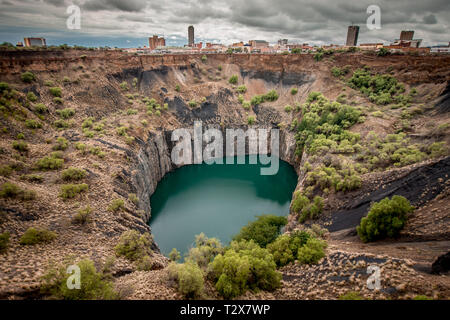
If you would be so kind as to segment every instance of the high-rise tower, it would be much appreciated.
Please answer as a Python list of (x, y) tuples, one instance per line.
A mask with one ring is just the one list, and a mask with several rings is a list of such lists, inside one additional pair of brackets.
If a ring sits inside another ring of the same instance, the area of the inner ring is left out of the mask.
[(353, 25), (348, 27), (348, 31), (347, 36), (346, 46), (356, 46), (358, 38), (359, 32), (359, 26), (353, 26)]
[(195, 46), (194, 45), (194, 28), (193, 26), (189, 26), (188, 29), (188, 45), (191, 47)]

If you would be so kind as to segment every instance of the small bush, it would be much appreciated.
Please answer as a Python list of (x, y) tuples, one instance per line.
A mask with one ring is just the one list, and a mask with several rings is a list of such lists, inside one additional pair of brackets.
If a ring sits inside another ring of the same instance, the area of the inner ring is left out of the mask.
[(207, 56), (205, 55), (204, 54), (201, 58), (201, 59), (204, 64), (207, 60)]
[(23, 245), (33, 245), (41, 243), (45, 243), (53, 241), (57, 236), (54, 232), (44, 229), (30, 227), (26, 231), (22, 236), (20, 239), (20, 244)]
[(129, 89), (128, 83), (125, 81), (124, 81), (120, 84), (120, 88), (124, 91), (128, 91)]
[(136, 194), (132, 193), (131, 192), (128, 196), (129, 202), (130, 200), (133, 204), (137, 205), (139, 203), (139, 199)]
[(1, 185), (0, 190), (0, 198), (4, 198), (19, 199), (25, 201), (33, 200), (36, 196), (36, 192), (32, 190), (21, 189), (20, 187), (14, 184), (9, 182), (6, 182)]
[(237, 84), (238, 82), (238, 77), (237, 75), (233, 75), (229, 78), (228, 82), (231, 84)]
[(58, 110), (56, 111), (60, 117), (64, 119), (68, 119), (74, 116), (75, 114), (75, 110), (71, 108), (64, 108), (66, 109)]
[(51, 80), (45, 80), (44, 82), (44, 86), (51, 87), (55, 86), (54, 85), (54, 82)]
[(34, 174), (25, 174), (27, 175), (21, 175), (19, 179), (34, 183), (42, 183), (44, 181), (44, 177), (40, 175)]
[(403, 228), (407, 220), (408, 216), (414, 209), (410, 204), (408, 200), (402, 196), (394, 195), (392, 199), (386, 198), (372, 205), (367, 216), (361, 219), (361, 223), (357, 228), (357, 232), (360, 238), (364, 242), (369, 242), (388, 237), (396, 237)]
[(10, 235), (7, 231), (6, 233), (0, 233), (0, 254), (2, 254), (6, 252), (8, 248), (10, 240)]
[(182, 294), (187, 298), (193, 298), (200, 297), (203, 291), (204, 283), (204, 276), (202, 270), (194, 263), (188, 262), (181, 264), (175, 264), (173, 261), (169, 266), (169, 277), (177, 282), (178, 286), (178, 291)]
[(358, 292), (350, 291), (351, 292), (347, 292), (347, 293), (340, 296), (339, 295), (339, 300), (364, 300), (364, 299)]
[(127, 132), (128, 128), (124, 126), (120, 126), (122, 127), (118, 127), (116, 130), (117, 134), (121, 136), (125, 136)]
[(212, 276), (216, 282), (215, 286), (218, 292), (226, 299), (233, 298), (242, 294), (248, 290), (265, 290), (269, 291), (274, 290), (280, 286), (281, 274), (276, 271), (276, 265), (272, 256), (267, 249), (259, 247), (255, 242), (242, 240), (241, 242), (232, 241), (228, 250), (223, 254), (217, 255), (210, 266)]
[(38, 104), (36, 104), (34, 108), (35, 112), (39, 114), (43, 114), (49, 111), (48, 110), (48, 109), (44, 104), (40, 103)]
[(81, 209), (74, 215), (72, 219), (72, 223), (77, 224), (84, 225), (90, 222), (91, 219), (92, 209), (90, 206), (85, 207), (87, 208)]
[(282, 227), (287, 223), (287, 219), (283, 217), (271, 215), (262, 215), (257, 217), (256, 221), (250, 222), (245, 226), (240, 229), (240, 233), (233, 237), (233, 240), (238, 241), (245, 240), (249, 241), (252, 240), (256, 242), (259, 246), (265, 248), (268, 244), (272, 242), (277, 238), (280, 233)]
[(247, 119), (247, 123), (248, 125), (252, 125), (254, 124), (256, 120), (254, 116), (248, 116)]
[(36, 162), (36, 168), (40, 170), (54, 170), (59, 169), (63, 166), (64, 162), (64, 158), (63, 160), (59, 155), (59, 154), (54, 153), (54, 154), (50, 156), (46, 156), (40, 159)]
[(50, 93), (55, 97), (61, 98), (62, 96), (62, 89), (58, 87), (50, 87), (49, 90)]
[(9, 176), (13, 172), (13, 168), (11, 166), (7, 165), (3, 166), (1, 166), (0, 169), (0, 176), (4, 176), (5, 177)]
[(63, 137), (58, 137), (55, 145), (53, 146), (53, 150), (58, 150), (63, 151), (67, 149), (68, 147), (68, 140)]
[(151, 235), (148, 233), (141, 234), (135, 230), (130, 230), (124, 232), (120, 237), (118, 244), (115, 247), (115, 252), (117, 256), (122, 256), (126, 258), (131, 261), (137, 261), (144, 258), (144, 257), (152, 254), (150, 247), (153, 241)]
[(267, 248), (272, 255), (276, 264), (280, 267), (288, 264), (295, 261), (298, 255), (298, 251), (301, 247), (305, 245), (308, 240), (311, 236), (308, 232), (304, 231), (297, 231), (289, 235), (285, 234), (281, 235), (273, 242), (267, 245)]
[(287, 105), (284, 107), (284, 111), (288, 113), (291, 112), (293, 108), (291, 107), (293, 106)]
[(55, 120), (53, 124), (57, 129), (64, 129), (69, 127), (69, 123), (63, 120), (59, 119), (60, 120)]
[(180, 92), (180, 86), (178, 83), (175, 87), (175, 91)]
[(300, 263), (307, 264), (316, 264), (326, 255), (324, 250), (327, 246), (326, 242), (322, 240), (314, 238), (309, 238), (304, 246), (299, 249), (297, 255), (297, 259)]
[(70, 167), (67, 169), (62, 171), (61, 178), (65, 181), (76, 181), (84, 179), (87, 175), (87, 173), (85, 170), (72, 167)]
[(29, 93), (28, 91), (27, 98), (28, 100), (32, 102), (36, 102), (38, 98), (37, 97), (34, 93), (30, 91)]
[(112, 200), (108, 208), (109, 211), (115, 212), (126, 209), (125, 208), (124, 201), (121, 199), (116, 199)]
[(26, 83), (30, 83), (32, 82), (36, 79), (35, 75), (31, 72), (28, 71), (21, 74), (21, 80)]
[(176, 262), (181, 259), (181, 256), (179, 251), (175, 248), (173, 248), (169, 254), (169, 258), (172, 262)]
[(291, 92), (291, 95), (296, 95), (298, 93), (298, 89), (296, 88), (292, 88), (290, 92)]
[(26, 142), (22, 141), (13, 141), (12, 145), (13, 149), (14, 149), (20, 152), (27, 152), (29, 149), (28, 144)]
[[(107, 280), (106, 279), (106, 275), (97, 271), (93, 262), (93, 261), (86, 259), (76, 263), (73, 261), (50, 268), (43, 277), (43, 283), (41, 288), (43, 292), (49, 294), (56, 299), (73, 300), (109, 300), (118, 299), (119, 295), (115, 292), (113, 283)], [(80, 270), (81, 281), (80, 285), (80, 289), (69, 289), (67, 285), (69, 278), (72, 274), (67, 272), (70, 265), (77, 265)]]
[(64, 100), (63, 99), (59, 97), (55, 97), (54, 99), (53, 97), (53, 102), (59, 104), (63, 104), (64, 102)]
[(27, 119), (29, 120), (26, 120), (25, 124), (27, 128), (32, 129), (37, 129), (42, 128), (42, 123), (38, 121), (31, 119)]
[(247, 87), (245, 85), (241, 85), (237, 87), (237, 91), (240, 93), (245, 93), (247, 91)]
[(70, 199), (75, 197), (80, 193), (88, 191), (88, 187), (89, 188), (87, 184), (83, 183), (84, 184), (67, 184), (62, 186), (61, 188), (60, 197), (61, 197), (65, 199)]

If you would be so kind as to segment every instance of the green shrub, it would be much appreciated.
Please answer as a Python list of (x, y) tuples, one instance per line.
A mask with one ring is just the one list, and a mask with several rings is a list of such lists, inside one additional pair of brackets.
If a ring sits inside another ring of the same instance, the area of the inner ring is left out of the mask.
[(128, 194), (128, 200), (132, 202), (133, 204), (137, 205), (139, 203), (139, 199), (136, 194), (133, 193), (129, 193), (131, 194)]
[(223, 252), (222, 246), (219, 240), (215, 238), (210, 238), (206, 237), (204, 233), (195, 236), (195, 246), (190, 249), (185, 261), (194, 263), (206, 271), (207, 266), (211, 263), (216, 255)]
[(210, 266), (212, 276), (216, 282), (215, 286), (217, 290), (226, 300), (240, 295), (249, 290), (257, 290), (257, 289), (270, 291), (276, 289), (280, 286), (281, 274), (276, 271), (276, 265), (272, 256), (267, 249), (259, 247), (255, 242), (242, 240), (241, 242), (232, 241), (229, 248), (222, 254), (217, 255)]
[(51, 80), (45, 80), (44, 82), (44, 86), (51, 87), (55, 86), (54, 85), (54, 82)]
[(31, 72), (28, 71), (21, 74), (21, 80), (26, 83), (30, 83), (32, 82), (36, 79), (35, 75)]
[(26, 127), (30, 129), (35, 129), (42, 128), (42, 123), (38, 121), (31, 119), (27, 119), (25, 123)]
[(53, 124), (57, 129), (64, 129), (69, 127), (69, 123), (63, 120), (59, 119), (60, 120), (55, 120)]
[(364, 242), (369, 242), (388, 237), (396, 237), (403, 228), (407, 220), (408, 216), (414, 209), (410, 204), (408, 200), (402, 196), (394, 195), (392, 199), (386, 198), (372, 205), (367, 216), (361, 219), (361, 223), (357, 228), (357, 232), (360, 238)]
[(139, 112), (135, 109), (130, 108), (128, 109), (127, 110), (127, 115), (135, 115)]
[(116, 130), (117, 134), (121, 136), (125, 136), (127, 132), (128, 128), (124, 126), (120, 126), (122, 127), (118, 127)]
[(125, 202), (121, 199), (116, 199), (112, 200), (108, 208), (109, 211), (115, 212), (126, 209), (125, 208), (124, 203)]
[(247, 91), (247, 87), (245, 85), (242, 85), (238, 86), (236, 90), (240, 93), (245, 93)]
[(245, 110), (249, 110), (251, 107), (251, 103), (248, 101), (244, 101), (243, 100), (242, 105)]
[(153, 241), (151, 235), (148, 233), (141, 234), (135, 230), (124, 231), (120, 237), (118, 243), (115, 247), (115, 252), (117, 256), (122, 256), (131, 261), (138, 261), (151, 254), (152, 253), (150, 248)]
[(207, 60), (207, 56), (205, 55), (204, 54), (201, 58), (201, 59), (204, 64)]
[(27, 182), (42, 183), (44, 181), (44, 177), (40, 175), (34, 174), (24, 174), (26, 175), (21, 175), (20, 178), (22, 180), (29, 181)]
[(233, 237), (233, 240), (238, 241), (245, 240), (249, 241), (251, 240), (255, 241), (258, 245), (264, 248), (270, 243), (276, 239), (280, 233), (282, 227), (287, 223), (287, 219), (283, 217), (271, 215), (262, 215), (257, 217), (256, 221), (250, 222), (245, 226), (240, 229), (240, 233)]
[(67, 149), (68, 147), (68, 140), (63, 137), (58, 137), (55, 145), (53, 146), (53, 150), (58, 150), (63, 151)]
[(74, 215), (72, 219), (72, 223), (77, 224), (84, 225), (90, 222), (91, 219), (92, 209), (90, 206), (85, 207), (87, 208), (81, 209)]
[(25, 138), (25, 135), (23, 133), (19, 133), (17, 136), (17, 139), (22, 140), (26, 139)]
[(53, 232), (45, 229), (29, 227), (26, 231), (21, 237), (20, 240), (20, 244), (23, 245), (33, 245), (41, 243), (45, 243), (53, 241), (57, 236), (56, 233)]
[(331, 70), (332, 75), (335, 77), (339, 77), (343, 75), (343, 73), (341, 69), (337, 67), (333, 67)]
[(63, 166), (64, 162), (64, 159), (62, 159), (55, 154), (50, 156), (46, 156), (40, 159), (36, 162), (36, 168), (40, 170), (54, 170), (59, 169)]
[(339, 295), (339, 300), (364, 300), (364, 297), (361, 296), (360, 293), (352, 291), (350, 291), (348, 292), (340, 296)]
[(18, 186), (14, 184), (9, 182), (6, 182), (1, 185), (0, 190), (0, 198), (15, 198), (26, 201), (35, 199), (36, 195), (35, 191), (22, 189)]
[(36, 113), (40, 114), (44, 114), (44, 113), (48, 112), (48, 108), (42, 103), (39, 103), (35, 105), (34, 109)]
[(306, 195), (306, 194), (299, 191), (294, 193), (294, 198), (292, 202), (292, 210), (300, 215), (299, 216), (298, 220), (301, 224), (310, 219), (317, 219), (323, 210), (324, 202), (323, 198), (319, 196), (315, 196), (312, 202), (310, 200)]
[(305, 245), (308, 240), (311, 236), (308, 232), (304, 231), (296, 231), (290, 234), (284, 234), (277, 237), (275, 241), (267, 245), (267, 250), (271, 253), (276, 264), (280, 267), (288, 264), (295, 261), (298, 255), (298, 251), (301, 247)]
[(228, 82), (231, 84), (237, 84), (238, 82), (238, 77), (237, 75), (233, 75), (229, 78)]
[(189, 106), (189, 107), (194, 108), (197, 106), (197, 102), (194, 100), (192, 100), (188, 102)]
[(87, 175), (87, 173), (85, 170), (72, 167), (70, 167), (67, 169), (62, 171), (61, 178), (65, 181), (76, 181), (84, 179)]
[(0, 254), (2, 254), (6, 252), (8, 248), (10, 240), (10, 234), (7, 232), (3, 233), (0, 233)]
[(62, 96), (62, 89), (58, 87), (50, 87), (49, 90), (50, 93), (55, 97), (61, 98)]
[(445, 145), (445, 142), (433, 142), (428, 148), (429, 154), (430, 152), (431, 157), (438, 157), (447, 155), (448, 151)]
[(58, 110), (56, 111), (60, 117), (64, 119), (68, 119), (74, 116), (75, 114), (75, 110), (71, 108), (64, 108), (66, 109)]
[(53, 102), (59, 104), (63, 104), (64, 102), (64, 100), (63, 99), (59, 97), (55, 97), (54, 99), (53, 97)]
[[(106, 279), (106, 275), (97, 271), (93, 262), (87, 258), (77, 263), (71, 261), (57, 266), (51, 267), (43, 277), (43, 281), (41, 289), (43, 293), (49, 294), (54, 298), (68, 300), (108, 300), (119, 299), (119, 294), (115, 292), (113, 283), (107, 280)], [(67, 272), (68, 268), (73, 265), (77, 265), (80, 270), (80, 289), (69, 289), (67, 284), (72, 274)]]
[(4, 176), (5, 177), (9, 176), (13, 172), (13, 168), (12, 167), (8, 165), (5, 165), (0, 167), (0, 176)]
[(288, 113), (292, 111), (292, 106), (288, 105), (287, 105), (284, 107), (284, 111)]
[(27, 98), (28, 100), (32, 102), (36, 102), (38, 98), (37, 97), (34, 93), (30, 91), (29, 93), (28, 91)]
[(254, 116), (248, 116), (247, 119), (247, 123), (248, 125), (252, 125), (254, 124), (256, 120)]
[(124, 81), (120, 84), (120, 88), (124, 91), (128, 91), (129, 89), (128, 83), (125, 81)]
[(175, 91), (180, 92), (180, 86), (178, 83), (175, 87)]
[(204, 286), (204, 277), (203, 272), (196, 264), (191, 262), (187, 262), (182, 264), (177, 264), (173, 262), (169, 266), (169, 275), (170, 279), (176, 281), (178, 285), (178, 290), (184, 297), (189, 298), (193, 298), (200, 297), (202, 294)]
[(173, 248), (169, 254), (169, 258), (172, 262), (176, 262), (181, 259), (181, 255), (179, 251), (175, 248)]
[(316, 53), (315, 53), (313, 57), (316, 62), (318, 62), (322, 60), (323, 58), (324, 53), (322, 52), (318, 52)]
[(80, 193), (88, 191), (89, 188), (87, 184), (83, 183), (84, 184), (68, 184), (61, 186), (60, 198), (61, 197), (65, 199), (70, 199), (75, 197)]
[(292, 88), (290, 92), (292, 96), (293, 95), (296, 95), (298, 93), (298, 89), (296, 88)]
[(20, 152), (27, 152), (29, 149), (28, 144), (26, 142), (22, 141), (13, 141), (12, 145), (13, 149), (14, 149)]
[(327, 246), (326, 242), (322, 240), (316, 238), (310, 237), (307, 241), (305, 245), (298, 249), (297, 258), (298, 262), (304, 264), (316, 264), (326, 255), (324, 250)]
[(423, 295), (417, 295), (412, 299), (415, 300), (433, 300), (433, 298)]
[(383, 47), (379, 49), (377, 53), (378, 56), (385, 56), (390, 54), (390, 53), (389, 49)]

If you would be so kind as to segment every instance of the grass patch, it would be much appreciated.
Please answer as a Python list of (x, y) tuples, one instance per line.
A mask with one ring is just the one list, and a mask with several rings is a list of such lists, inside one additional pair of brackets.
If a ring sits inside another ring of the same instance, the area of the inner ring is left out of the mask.
[(33, 245), (43, 243), (47, 243), (53, 241), (57, 236), (57, 234), (51, 231), (44, 229), (31, 227), (26, 230), (26, 232), (21, 236), (19, 244), (24, 245)]

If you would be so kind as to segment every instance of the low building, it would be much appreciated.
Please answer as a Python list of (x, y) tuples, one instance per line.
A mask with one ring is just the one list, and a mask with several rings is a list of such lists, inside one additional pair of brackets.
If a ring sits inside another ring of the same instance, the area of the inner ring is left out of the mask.
[(249, 43), (252, 48), (252, 50), (258, 48), (264, 47), (268, 47), (269, 45), (269, 43), (267, 41), (263, 40), (249, 40)]
[(165, 40), (163, 37), (158, 37), (157, 35), (153, 35), (153, 36), (149, 38), (149, 49), (152, 50), (156, 49), (158, 47), (164, 46), (166, 45)]
[(383, 47), (383, 43), (363, 43), (359, 45), (359, 48), (362, 50), (377, 50)]
[(45, 38), (35, 38), (31, 37), (29, 38), (24, 38), (25, 47), (46, 47), (46, 42)]

